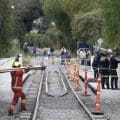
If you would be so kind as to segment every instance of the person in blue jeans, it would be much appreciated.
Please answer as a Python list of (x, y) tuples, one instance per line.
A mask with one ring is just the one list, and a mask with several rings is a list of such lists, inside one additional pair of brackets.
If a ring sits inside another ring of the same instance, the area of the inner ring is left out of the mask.
[(61, 65), (65, 65), (66, 55), (67, 54), (63, 51), (61, 51)]

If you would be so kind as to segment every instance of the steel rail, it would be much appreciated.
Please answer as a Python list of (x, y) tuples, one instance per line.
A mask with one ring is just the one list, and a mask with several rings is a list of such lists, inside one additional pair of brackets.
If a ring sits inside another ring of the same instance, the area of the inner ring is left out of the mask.
[(45, 93), (50, 96), (53, 97), (55, 96), (53, 95), (49, 92), (48, 83), (48, 77), (49, 71), (46, 72), (45, 81)]
[(33, 115), (31, 120), (36, 120), (37, 112), (38, 110), (40, 97), (42, 89), (42, 85), (44, 77), (45, 71), (42, 71), (42, 75), (40, 80), (38, 93), (37, 96), (37, 98), (34, 111)]
[[(59, 73), (61, 72), (55, 71), (59, 76), (61, 83), (62, 81), (62, 86), (64, 90), (64, 93), (61, 94), (60, 97), (63, 96), (68, 93), (67, 89), (64, 82), (62, 75)], [(45, 88), (46, 95), (47, 94), (53, 97), (55, 96), (53, 95), (49, 92), (48, 83), (48, 76), (49, 76), (47, 71), (45, 81), (45, 86), (46, 90)]]
[(89, 116), (91, 120), (95, 120), (95, 118), (94, 117), (88, 109), (81, 100), (78, 96), (77, 94), (71, 85), (70, 82), (62, 70), (61, 71), (68, 84), (73, 93), (80, 104)]
[(64, 81), (61, 73), (59, 72), (60, 79), (61, 79), (64, 90), (65, 91), (63, 95), (60, 96), (62, 96), (68, 93), (68, 90), (67, 89)]
[(48, 71), (46, 72), (45, 81), (45, 92), (48, 93)]

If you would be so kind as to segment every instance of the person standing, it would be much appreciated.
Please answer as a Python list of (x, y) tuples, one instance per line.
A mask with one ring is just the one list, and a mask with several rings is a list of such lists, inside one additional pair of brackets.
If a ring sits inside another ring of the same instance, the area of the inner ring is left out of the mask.
[(47, 52), (48, 56), (48, 60), (49, 59), (51, 54), (50, 49), (50, 47)]
[(120, 60), (117, 59), (115, 54), (112, 54), (110, 58), (110, 68), (111, 82), (111, 89), (118, 89), (118, 79), (117, 70), (116, 70), (118, 67), (118, 63), (120, 63)]
[(28, 55), (29, 50), (28, 49), (27, 43), (24, 43), (23, 49), (26, 56), (27, 55)]
[(61, 65), (65, 65), (66, 57), (66, 53), (67, 51), (65, 47), (62, 47), (60, 51), (62, 52), (60, 53), (61, 59)]
[(81, 65), (82, 65), (86, 66), (87, 62), (86, 64), (86, 54), (85, 49), (81, 49), (80, 51), (80, 55)]
[(54, 50), (55, 51), (53, 47), (51, 47), (50, 50), (51, 57), (53, 58), (54, 54)]
[(61, 51), (61, 65), (65, 65), (66, 55), (67, 54), (63, 51)]
[(36, 59), (36, 46), (34, 46), (33, 49), (33, 57), (34, 55)]
[(92, 65), (92, 67), (94, 71), (94, 78), (97, 79), (99, 75), (98, 70), (100, 58), (99, 54), (95, 54)]
[(80, 49), (77, 49), (76, 54), (77, 52), (77, 58), (79, 61), (80, 57)]
[(99, 71), (101, 75), (102, 89), (105, 89), (105, 83), (107, 87), (108, 90), (109, 88), (109, 61), (106, 54), (101, 54), (99, 65)]
[(13, 116), (14, 112), (14, 109), (19, 100), (20, 97), (21, 99), (21, 111), (27, 110), (26, 109), (26, 97), (23, 91), (22, 90), (23, 80), (22, 82), (23, 74), (28, 72), (30, 69), (30, 67), (29, 66), (24, 69), (21, 69), (20, 66), (21, 66), (19, 62), (19, 58), (18, 55), (13, 63), (12, 67), (15, 68), (17, 68), (16, 71), (11, 72), (11, 77), (12, 79), (11, 84), (11, 88), (14, 94), (14, 96), (12, 102), (8, 111), (8, 116)]

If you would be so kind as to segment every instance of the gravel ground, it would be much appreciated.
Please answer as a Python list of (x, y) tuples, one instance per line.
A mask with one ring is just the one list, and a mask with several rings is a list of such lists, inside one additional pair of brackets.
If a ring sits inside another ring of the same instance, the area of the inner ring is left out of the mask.
[[(40, 108), (39, 106), (39, 110), (42, 111), (40, 115), (44, 115), (43, 116), (42, 120), (48, 120), (44, 118), (46, 116), (44, 116), (47, 111), (49, 111), (49, 114), (46, 114), (50, 119), (54, 113), (57, 116), (56, 118), (60, 118), (58, 120), (62, 120), (64, 116), (63, 112), (64, 113), (66, 113), (66, 116), (74, 116), (76, 113), (76, 116), (79, 116), (77, 111), (79, 108), (77, 103), (75, 104), (71, 102), (75, 99), (72, 98), (71, 100), (67, 99), (71, 96), (72, 97), (71, 93), (63, 97), (53, 97), (53, 98), (49, 96), (49, 97), (44, 94), (43, 95), (41, 106)], [(103, 111), (104, 112), (106, 117), (107, 117), (111, 120), (120, 120), (120, 90), (108, 90), (106, 89), (101, 91), (101, 111)], [(82, 83), (81, 84), (82, 90), (77, 92), (79, 96), (84, 102), (91, 112), (93, 112), (95, 108), (95, 96), (91, 91), (87, 92), (92, 96), (86, 97), (82, 96), (84, 89)], [(9, 102), (1, 101), (0, 102), (0, 120), (7, 120), (7, 112), (10, 104)], [(38, 64), (40, 59), (33, 59), (32, 62), (37, 65)], [(69, 105), (68, 108), (70, 107), (70, 109), (68, 111), (66, 104), (70, 104), (69, 103), (74, 107), (72, 109)], [(58, 106), (61, 108), (57, 110), (54, 108), (56, 107)], [(52, 66), (48, 68), (52, 71)], [(73, 85), (74, 87), (74, 83), (72, 80), (71, 82)], [(45, 100), (46, 96), (49, 99)], [(55, 101), (55, 107), (53, 104)], [(82, 119), (80, 120), (88, 120), (86, 119)], [(70, 117), (69, 120), (72, 120)], [(76, 109), (74, 108), (76, 105)], [(75, 120), (74, 117), (73, 120), (74, 120)], [(78, 118), (76, 118), (76, 120), (77, 120)], [(58, 101), (60, 100), (61, 102)], [(61, 104), (62, 102), (62, 106)], [(48, 103), (48, 107), (47, 105)], [(52, 112), (51, 110), (52, 108)], [(79, 120), (81, 119), (79, 118)], [(54, 120), (53, 118), (52, 120)], [(54, 119), (56, 120), (58, 119)], [(66, 118), (65, 120), (67, 120)]]
[(120, 113), (119, 115), (120, 111), (120, 90), (110, 90), (104, 89), (106, 90), (102, 90), (101, 95), (101, 107), (104, 112), (109, 119), (112, 120), (120, 120)]
[[(37, 120), (90, 120), (86, 113), (85, 112), (80, 106), (78, 102), (71, 91), (66, 95), (61, 97), (58, 97), (61, 92), (61, 86), (60, 88), (57, 84), (57, 89), (55, 85), (54, 87), (54, 91), (58, 91), (56, 92), (55, 93), (55, 97), (52, 97), (46, 94), (45, 93), (43, 89), (42, 93), (43, 93), (40, 100), (40, 104), (38, 113)], [(52, 66), (50, 65), (47, 70), (50, 71), (54, 72), (54, 71), (58, 70), (58, 65), (52, 65)], [(55, 84), (57, 80), (58, 82), (58, 75), (57, 77), (55, 73), (55, 75), (54, 77), (52, 74), (51, 79), (49, 82), (50, 85), (50, 81), (52, 84), (54, 80)], [(53, 92), (52, 90), (51, 92)]]
[[(10, 103), (11, 101), (6, 102), (8, 101), (2, 101), (4, 100), (1, 101), (0, 99), (0, 120), (8, 120), (8, 109), (10, 105)], [(39, 64), (40, 66), (40, 58), (37, 59), (33, 58), (30, 63), (32, 65), (38, 65)], [(30, 82), (33, 78), (34, 77), (29, 77), (28, 79), (29, 83), (28, 81), (27, 85), (24, 86), (24, 92), (26, 93), (27, 90), (30, 84)], [(32, 71), (31, 74), (32, 76)]]
[[(100, 103), (101, 107), (101, 112), (103, 112), (106, 118), (108, 118), (110, 120), (120, 120), (120, 113), (119, 115), (120, 111), (120, 65), (119, 63), (117, 71), (118, 73), (119, 78), (118, 83), (118, 85), (119, 89), (117, 90), (106, 89), (102, 89), (100, 95), (101, 93), (101, 105)], [(91, 98), (93, 98), (89, 101), (87, 102), (90, 103), (91, 106), (95, 104), (95, 97), (93, 94)], [(90, 86), (94, 89), (96, 89), (97, 83), (91, 83)], [(92, 107), (89, 109), (92, 111), (96, 108), (92, 109), (91, 109)], [(81, 69), (81, 73), (82, 75), (82, 71)], [(94, 103), (92, 102), (90, 101), (94, 101)], [(84, 98), (83, 100), (85, 101)]]

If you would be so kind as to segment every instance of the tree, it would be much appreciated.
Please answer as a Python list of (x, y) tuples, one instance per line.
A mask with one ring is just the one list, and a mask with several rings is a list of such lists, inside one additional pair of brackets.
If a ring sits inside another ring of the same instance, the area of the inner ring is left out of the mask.
[(32, 28), (32, 24), (34, 19), (38, 18), (43, 15), (41, 8), (41, 2), (40, 4), (39, 0), (12, 0), (14, 1), (15, 11), (14, 9), (15, 19), (15, 36), (19, 39), (19, 43), (21, 47), (22, 47), (22, 46), (24, 42), (24, 37), (26, 33), (30, 32), (30, 31)]
[(107, 42), (106, 41), (106, 46), (108, 46), (108, 42), (112, 47), (115, 46), (119, 46), (120, 44), (120, 39), (119, 41), (120, 37), (120, 1), (118, 0), (102, 0), (101, 3), (103, 9), (104, 23), (104, 37)]
[(13, 34), (14, 25), (13, 16), (13, 10), (11, 9), (12, 3), (12, 1), (10, 0), (0, 0), (0, 57), (4, 57), (9, 55), (11, 51), (12, 44)]
[(68, 14), (70, 17), (74, 19), (74, 16), (80, 13), (84, 13), (88, 12), (97, 8), (99, 8), (99, 5), (97, 0), (59, 0), (61, 4), (64, 9)]
[(91, 45), (94, 44), (95, 40), (96, 40), (102, 36), (102, 32), (103, 20), (101, 13), (101, 10), (97, 9), (99, 10), (96, 10), (82, 14), (79, 15), (79, 13), (77, 17), (76, 15), (72, 24), (73, 27), (72, 28), (73, 37), (74, 41), (78, 42), (76, 41), (85, 42), (91, 44)]
[(66, 46), (70, 46), (71, 31), (71, 25), (70, 27), (71, 20), (67, 13), (62, 7), (59, 1), (60, 0), (44, 0), (43, 5), (43, 9), (47, 15), (51, 20), (52, 21), (54, 21), (57, 28), (58, 29), (65, 34), (62, 35), (67, 36), (65, 37), (68, 39), (64, 40)]
[(59, 0), (63, 8), (68, 14), (70, 17), (71, 21), (72, 35), (73, 39), (72, 40), (72, 44), (71, 44), (73, 49), (74, 49), (78, 41), (83, 42), (87, 42), (93, 44), (96, 38), (101, 37), (102, 27), (103, 22), (102, 19), (101, 14), (101, 10), (98, 8), (100, 8), (99, 1), (95, 0)]

